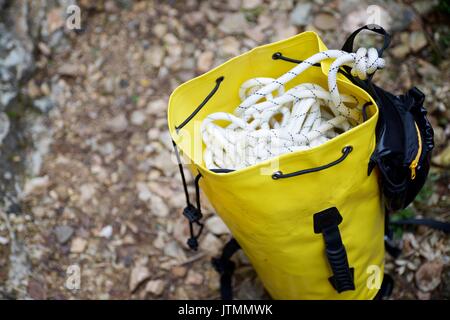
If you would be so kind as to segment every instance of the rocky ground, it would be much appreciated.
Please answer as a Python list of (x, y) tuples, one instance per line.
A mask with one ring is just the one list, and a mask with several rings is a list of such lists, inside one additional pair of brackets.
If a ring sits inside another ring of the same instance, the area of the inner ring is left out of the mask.
[[(181, 213), (185, 203), (176, 165), (171, 160), (171, 145), (166, 124), (166, 106), (169, 95), (176, 86), (257, 45), (285, 38), (305, 30), (314, 30), (320, 34), (329, 48), (339, 48), (350, 31), (363, 24), (373, 10), (380, 10), (381, 23), (395, 33), (391, 50), (386, 55), (387, 68), (376, 75), (376, 82), (398, 94), (415, 85), (427, 94), (427, 106), (435, 129), (436, 149), (429, 181), (413, 205), (400, 213), (396, 217), (423, 216), (448, 221), (450, 213), (449, 185), (450, 145), (449, 82), (449, 8), (444, 1), (376, 2), (379, 7), (370, 9), (365, 1), (315, 1), (309, 2), (247, 0), (213, 1), (86, 1), (80, 1), (82, 31), (67, 30), (63, 16), (69, 1), (55, 1), (34, 11), (37, 1), (0, 1), (4, 23), (0, 23), (0, 67), (7, 71), (14, 67), (13, 78), (1, 78), (0, 133), (0, 188), (3, 198), (0, 203), (0, 298), (66, 299), (71, 298), (119, 299), (130, 298), (214, 299), (219, 297), (218, 277), (210, 265), (210, 258), (216, 255), (229, 237), (227, 230), (210, 205), (203, 201), (206, 225), (198, 253), (189, 251), (185, 244), (188, 234), (187, 224)], [(398, 259), (387, 258), (387, 270), (398, 280), (393, 299), (450, 299), (449, 241), (443, 233), (423, 228), (396, 231), (406, 249)], [(237, 258), (236, 295), (239, 299), (269, 298), (245, 257), (240, 253)], [(20, 13), (27, 15), (21, 28), (10, 28), (7, 21)], [(79, 290), (72, 276), (79, 270), (82, 274)]]

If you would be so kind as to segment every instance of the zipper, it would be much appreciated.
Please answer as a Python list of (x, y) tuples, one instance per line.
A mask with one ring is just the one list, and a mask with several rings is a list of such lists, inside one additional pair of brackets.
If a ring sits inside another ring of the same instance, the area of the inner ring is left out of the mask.
[(411, 180), (414, 180), (416, 176), (416, 169), (418, 165), (419, 160), (422, 152), (422, 141), (420, 131), (416, 123), (414, 122), (418, 138), (418, 149), (417, 153), (415, 157), (411, 163), (409, 167), (411, 171)]

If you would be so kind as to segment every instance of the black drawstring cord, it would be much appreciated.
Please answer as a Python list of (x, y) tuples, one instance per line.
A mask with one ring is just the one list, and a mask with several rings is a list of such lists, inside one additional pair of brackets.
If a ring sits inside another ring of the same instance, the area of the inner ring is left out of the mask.
[[(202, 216), (200, 198), (199, 180), (203, 176), (199, 173), (194, 180), (196, 193), (196, 198), (197, 208), (191, 205), (189, 209), (185, 207), (183, 214), (188, 218), (190, 231), (190, 237), (187, 242), (188, 246), (193, 250), (198, 250), (198, 240), (204, 228), (204, 224), (200, 222)], [(194, 229), (193, 225), (194, 223), (198, 225), (199, 229), (196, 235), (194, 235)]]
[(189, 194), (188, 192), (187, 185), (182, 164), (181, 159), (176, 143), (172, 140), (172, 142), (176, 156), (180, 173), (182, 180), (183, 185), (186, 199), (187, 206), (190, 206)]
[[(273, 60), (278, 60), (278, 59), (289, 62), (299, 64), (305, 61), (291, 58), (284, 56), (283, 55), (281, 52), (277, 52), (273, 54), (272, 57)], [(322, 65), (319, 63), (314, 63), (316, 64), (312, 64), (312, 66), (320, 67)]]
[[(201, 177), (202, 177), (200, 173), (196, 176), (195, 180), (196, 200), (197, 208), (190, 202), (188, 189), (181, 159), (176, 143), (172, 139), (172, 142), (175, 152), (182, 181), (185, 194), (186, 198), (186, 206), (183, 211), (183, 215), (188, 219), (190, 232), (190, 237), (187, 241), (189, 248), (193, 250), (198, 250), (198, 240), (203, 230), (204, 225), (200, 221), (202, 217), (201, 209), (200, 196), (199, 181)], [(194, 235), (194, 224), (198, 224), (199, 229), (196, 235)]]
[(206, 104), (218, 90), (221, 83), (224, 79), (224, 77), (222, 76), (218, 78), (217, 77), (215, 86), (212, 90), (200, 104), (182, 123), (178, 126), (175, 126), (175, 129), (177, 133), (178, 133), (180, 129), (184, 127), (187, 123), (189, 123), (192, 119)]
[(314, 172), (320, 171), (331, 167), (336, 165), (345, 160), (346, 157), (353, 151), (353, 147), (351, 146), (345, 146), (342, 150), (342, 156), (336, 160), (335, 160), (328, 164), (317, 167), (301, 170), (290, 173), (283, 173), (280, 171), (278, 171), (272, 174), (272, 179), (277, 180), (277, 179), (288, 178), (297, 176)]

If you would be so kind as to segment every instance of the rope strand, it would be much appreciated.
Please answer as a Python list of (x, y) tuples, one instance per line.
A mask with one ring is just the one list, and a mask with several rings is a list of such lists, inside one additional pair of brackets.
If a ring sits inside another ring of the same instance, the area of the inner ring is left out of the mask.
[[(355, 96), (339, 93), (337, 82), (337, 72), (341, 66), (350, 66), (352, 75), (364, 80), (367, 76), (384, 67), (385, 63), (375, 48), (361, 48), (355, 53), (349, 53), (339, 50), (330, 50), (318, 53), (300, 63), (277, 79), (263, 77), (250, 79), (244, 82), (239, 89), (240, 105), (235, 109), (234, 114), (223, 112), (214, 113), (205, 118), (201, 127), (202, 137), (205, 144), (204, 159), (206, 166), (210, 169), (240, 169), (285, 153), (308, 149), (319, 145), (361, 123), (363, 119), (361, 110), (367, 101), (359, 101)], [(310, 67), (326, 59), (335, 59), (331, 65), (328, 74), (328, 91), (314, 83), (302, 83), (286, 91), (285, 85)], [(230, 124), (224, 128), (214, 122), (224, 120)]]

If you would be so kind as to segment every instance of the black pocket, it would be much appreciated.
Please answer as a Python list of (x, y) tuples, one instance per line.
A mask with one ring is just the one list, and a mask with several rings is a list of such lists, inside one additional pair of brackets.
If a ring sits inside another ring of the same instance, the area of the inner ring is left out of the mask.
[(394, 211), (404, 208), (410, 204), (423, 186), (429, 173), (431, 152), (434, 146), (433, 139), (433, 130), (426, 116), (426, 111), (423, 106), (425, 96), (417, 88), (413, 88), (403, 95), (395, 96), (379, 87), (373, 86), (376, 100), (380, 110), (380, 117), (377, 126), (377, 146), (371, 158), (369, 166), (369, 173), (376, 164), (380, 168), (382, 189), (386, 204), (389, 209)]

